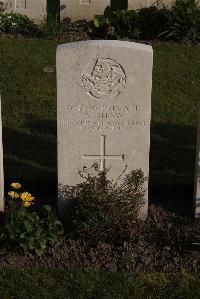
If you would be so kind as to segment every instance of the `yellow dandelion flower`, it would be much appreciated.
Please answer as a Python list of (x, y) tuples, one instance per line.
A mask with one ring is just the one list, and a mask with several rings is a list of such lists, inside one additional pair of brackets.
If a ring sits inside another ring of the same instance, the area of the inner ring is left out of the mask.
[(22, 187), (20, 183), (17, 183), (15, 182), (11, 184), (11, 187), (15, 189), (20, 189)]
[(7, 193), (9, 194), (8, 195), (12, 198), (14, 199), (19, 198), (20, 195), (16, 192), (15, 191), (11, 191)]
[(20, 194), (20, 196), (22, 200), (22, 201), (26, 202), (30, 202), (36, 199), (33, 197), (32, 197), (31, 193), (26, 192), (22, 192), (24, 193)]
[(23, 207), (30, 207), (31, 205), (31, 203), (29, 202), (24, 202), (22, 203)]

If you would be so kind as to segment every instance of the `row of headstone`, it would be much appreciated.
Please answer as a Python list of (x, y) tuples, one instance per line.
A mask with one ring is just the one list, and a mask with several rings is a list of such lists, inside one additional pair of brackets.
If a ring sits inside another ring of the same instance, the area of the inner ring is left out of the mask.
[[(24, 14), (38, 21), (45, 19), (49, 12), (51, 14), (50, 18), (54, 13), (58, 15), (59, 14), (62, 21), (68, 19), (75, 21), (83, 19), (89, 20), (93, 19), (95, 15), (99, 15), (103, 14), (105, 8), (109, 5), (114, 9), (118, 9), (129, 8), (136, 9), (152, 5), (158, 5), (161, 1), (149, 0), (1, 0), (0, 3), (4, 3), (4, 8), (8, 11), (12, 11)], [(169, 4), (172, 0), (164, 0), (165, 5)]]
[(127, 9), (125, 8), (134, 9), (139, 9), (143, 7), (148, 7), (152, 5), (157, 6), (161, 3), (165, 4), (166, 6), (170, 4), (173, 0), (162, 0), (164, 1), (156, 0), (69, 0), (60, 0), (60, 10), (61, 20), (63, 20), (67, 18), (69, 18), (73, 21), (84, 19), (89, 20), (93, 19), (94, 15), (99, 15), (103, 14), (104, 10), (108, 5), (112, 7), (114, 9)]

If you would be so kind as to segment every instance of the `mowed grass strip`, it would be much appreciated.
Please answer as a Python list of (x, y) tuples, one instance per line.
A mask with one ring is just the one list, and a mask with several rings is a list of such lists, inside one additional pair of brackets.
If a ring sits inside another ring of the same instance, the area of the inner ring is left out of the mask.
[[(6, 185), (15, 180), (19, 181), (31, 191), (52, 203), (56, 203), (57, 167), (56, 162), (57, 158), (56, 121), (56, 73), (46, 73), (42, 70), (48, 66), (55, 66), (56, 41), (10, 39), (2, 38), (0, 42), (0, 88), (2, 99), (5, 170)], [(151, 147), (150, 160), (150, 191), (154, 194), (163, 192), (172, 196), (177, 190), (180, 197), (187, 196), (191, 202), (194, 175), (196, 132), (198, 115), (200, 80), (200, 46), (165, 44), (154, 46), (154, 59), (152, 105)]]
[(200, 298), (200, 276), (190, 274), (183, 272), (179, 274), (169, 274), (157, 273), (153, 274), (143, 273), (136, 275), (129, 273), (115, 273), (103, 271), (77, 270), (30, 269), (24, 268), (9, 267), (0, 269), (0, 297), (3, 299), (16, 298), (14, 299), (41, 298), (77, 298), (97, 299), (108, 298), (132, 298), (137, 299), (141, 298), (161, 299), (165, 298), (174, 299), (196, 299)]

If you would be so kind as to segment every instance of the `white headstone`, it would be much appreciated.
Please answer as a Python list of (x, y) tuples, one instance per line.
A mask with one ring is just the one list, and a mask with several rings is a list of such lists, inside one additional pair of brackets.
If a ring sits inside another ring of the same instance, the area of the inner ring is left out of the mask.
[[(59, 186), (74, 185), (81, 181), (77, 171), (98, 161), (101, 169), (110, 168), (109, 174), (110, 178), (116, 180), (123, 171), (126, 165), (128, 166), (127, 172), (137, 169), (142, 169), (147, 178), (149, 174), (150, 123), (151, 115), (151, 99), (153, 52), (150, 46), (130, 42), (114, 41), (102, 41), (91, 41), (71, 43), (57, 47), (57, 82), (58, 98), (57, 102), (58, 136), (58, 178)], [(148, 203), (148, 191), (145, 199), (146, 204), (142, 213), (146, 218)], [(63, 209), (64, 201), (59, 199), (59, 210)], [(148, 188), (148, 180), (145, 188)]]
[(0, 211), (3, 211), (4, 209), (4, 179), (3, 162), (3, 149), (2, 132), (2, 123), (1, 106), (1, 95), (0, 98)]

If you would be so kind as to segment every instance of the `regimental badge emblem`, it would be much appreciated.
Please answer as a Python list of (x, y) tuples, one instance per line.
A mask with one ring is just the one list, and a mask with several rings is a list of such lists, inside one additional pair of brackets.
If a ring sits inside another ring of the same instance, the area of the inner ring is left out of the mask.
[(102, 100), (109, 100), (113, 99), (117, 96), (124, 90), (126, 83), (126, 76), (125, 72), (120, 64), (114, 60), (106, 58), (108, 59), (97, 59), (94, 64), (88, 65), (88, 66), (82, 75), (82, 87), (86, 90), (87, 94), (95, 99)]

